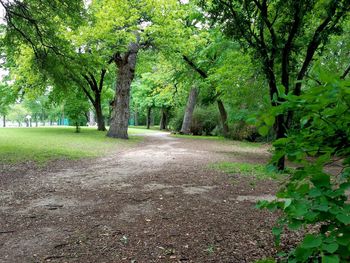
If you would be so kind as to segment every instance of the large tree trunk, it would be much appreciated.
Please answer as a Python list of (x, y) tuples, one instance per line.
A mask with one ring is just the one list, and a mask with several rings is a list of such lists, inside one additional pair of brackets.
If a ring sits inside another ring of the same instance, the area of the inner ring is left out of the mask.
[(128, 130), (129, 112), (130, 94), (131, 84), (134, 78), (138, 49), (139, 51), (139, 45), (135, 43), (130, 44), (128, 52), (123, 55), (116, 54), (114, 58), (118, 71), (117, 83), (116, 88), (116, 96), (114, 105), (114, 109), (112, 113), (110, 128), (107, 134), (108, 137), (119, 138), (124, 139), (128, 139)]
[(219, 98), (217, 101), (217, 102), (220, 114), (222, 126), (223, 128), (223, 133), (224, 137), (228, 137), (229, 133), (229, 129), (227, 121), (227, 113), (223, 103)]
[(167, 109), (163, 108), (161, 110), (161, 117), (160, 126), (160, 130), (166, 130), (167, 128), (168, 117), (167, 114)]
[(151, 112), (152, 108), (150, 107), (148, 107), (147, 110), (147, 121), (146, 119), (147, 125), (147, 129), (150, 129), (151, 123), (151, 116), (152, 110)]
[(198, 88), (194, 87), (193, 87), (190, 92), (187, 103), (183, 121), (182, 126), (180, 133), (183, 134), (190, 134), (190, 128), (191, 126), (193, 113), (196, 105), (198, 94), (199, 96), (199, 92)]

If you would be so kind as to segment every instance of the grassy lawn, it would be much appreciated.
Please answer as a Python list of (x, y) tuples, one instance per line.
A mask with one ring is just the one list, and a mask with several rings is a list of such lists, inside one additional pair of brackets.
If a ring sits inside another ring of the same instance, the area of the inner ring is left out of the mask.
[(285, 174), (281, 174), (273, 171), (269, 171), (266, 166), (267, 165), (257, 164), (246, 163), (230, 162), (218, 162), (220, 163), (211, 164), (209, 167), (213, 169), (221, 171), (228, 174), (238, 174), (249, 177), (259, 180), (270, 179), (281, 180), (286, 176)]
[(180, 138), (190, 139), (207, 140), (216, 140), (223, 141), (228, 140), (223, 137), (219, 136), (208, 136), (192, 135), (187, 135), (175, 134), (170, 135), (173, 137)]
[(76, 159), (101, 156), (119, 147), (131, 146), (143, 139), (134, 135), (146, 133), (151, 131), (139, 129), (129, 129), (130, 139), (126, 140), (112, 139), (105, 136), (106, 132), (99, 132), (94, 128), (86, 128), (82, 127), (81, 133), (75, 133), (73, 127), (50, 127), (46, 128), (10, 128), (0, 129), (0, 163), (18, 163), (31, 160), (40, 163), (44, 163), (50, 160), (59, 159)]

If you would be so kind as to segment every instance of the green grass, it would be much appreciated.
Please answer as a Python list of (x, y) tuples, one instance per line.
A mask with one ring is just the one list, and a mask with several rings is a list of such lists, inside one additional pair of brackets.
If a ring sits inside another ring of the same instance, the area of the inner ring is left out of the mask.
[(141, 129), (146, 131), (147, 132), (161, 131), (159, 126), (150, 126), (150, 129), (147, 129), (147, 126), (130, 126), (132, 127), (128, 129), (137, 130)]
[(235, 144), (240, 147), (247, 148), (258, 148), (262, 146), (264, 144), (262, 143), (243, 141), (237, 141), (225, 138), (226, 137), (218, 136), (209, 136), (191, 135), (187, 135), (175, 134), (170, 135), (173, 137), (179, 138), (190, 139), (207, 140), (211, 140), (227, 142), (231, 142), (234, 144)]
[(283, 178), (285, 175), (272, 171), (268, 171), (268, 170), (265, 165), (259, 164), (244, 163), (232, 162), (220, 162), (218, 163), (212, 164), (211, 163), (210, 168), (229, 174), (238, 174), (244, 176), (250, 177), (258, 180), (271, 179), (279, 180)]
[(221, 141), (228, 140), (223, 137), (217, 136), (207, 136), (191, 135), (187, 135), (175, 134), (170, 135), (173, 137), (180, 138), (191, 139), (208, 140), (217, 140)]
[(99, 132), (94, 128), (86, 128), (82, 127), (81, 133), (75, 133), (75, 127), (54, 127), (50, 128), (10, 128), (0, 129), (0, 163), (19, 163), (27, 161), (33, 161), (42, 164), (55, 159), (77, 159), (101, 156), (119, 147), (124, 147), (133, 145), (143, 139), (134, 135), (149, 132), (139, 129), (130, 129), (129, 134), (131, 135), (129, 140), (112, 139), (105, 136), (106, 132)]

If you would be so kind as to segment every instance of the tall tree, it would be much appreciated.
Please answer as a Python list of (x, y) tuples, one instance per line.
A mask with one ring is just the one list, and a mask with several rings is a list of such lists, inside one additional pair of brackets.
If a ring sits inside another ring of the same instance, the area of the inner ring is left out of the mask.
[[(201, 1), (203, 5), (210, 14), (212, 21), (223, 27), (227, 35), (240, 40), (243, 46), (253, 51), (252, 55), (260, 60), (261, 66), (269, 85), (271, 104), (276, 107), (282, 102), (281, 93), (291, 93), (297, 96), (301, 94), (303, 81), (317, 52), (328, 40), (330, 35), (338, 31), (341, 27), (342, 22), (350, 9), (350, 0), (328, 1), (310, 1), (306, 0), (296, 1), (291, 0), (283, 1), (275, 0), (271, 1), (265, 0), (213, 0), (209, 2)], [(289, 113), (276, 116), (275, 121), (276, 138), (283, 138), (291, 124), (293, 113), (291, 110)], [(276, 164), (280, 170), (284, 169), (284, 156)], [(281, 84), (284, 91), (278, 88)]]

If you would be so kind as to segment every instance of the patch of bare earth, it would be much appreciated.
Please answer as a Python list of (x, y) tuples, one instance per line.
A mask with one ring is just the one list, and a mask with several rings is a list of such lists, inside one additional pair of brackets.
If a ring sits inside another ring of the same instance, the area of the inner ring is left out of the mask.
[(46, 168), (36, 168), (29, 165), (24, 168), (2, 169), (0, 179), (0, 262), (180, 262), (251, 262), (263, 257), (274, 256), (275, 252), (271, 230), (277, 215), (255, 209), (253, 204), (260, 196), (271, 198), (278, 187), (273, 181), (260, 181), (252, 186), (249, 178), (235, 175), (233, 185), (232, 178), (222, 173), (208, 169), (207, 164), (219, 161), (228, 161), (265, 162), (268, 157), (267, 148), (243, 148), (233, 142), (180, 139), (169, 137), (165, 132), (146, 136), (145, 142), (136, 147), (116, 153), (107, 157), (76, 162), (57, 162)]

